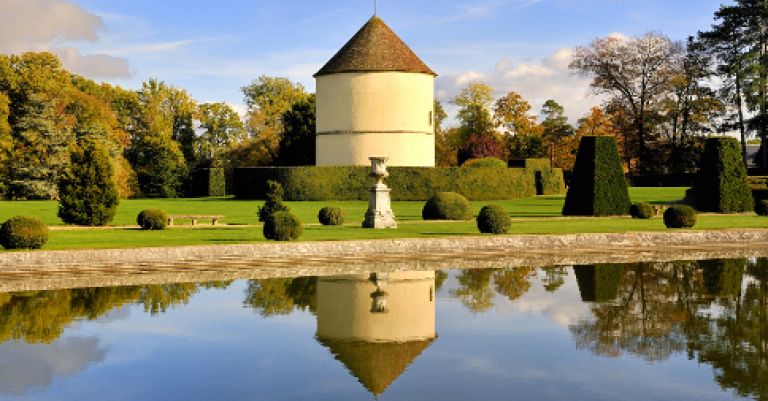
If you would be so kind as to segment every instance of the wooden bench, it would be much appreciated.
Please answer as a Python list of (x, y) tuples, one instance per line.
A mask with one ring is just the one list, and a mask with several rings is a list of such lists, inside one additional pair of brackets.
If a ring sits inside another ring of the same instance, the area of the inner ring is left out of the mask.
[(191, 223), (193, 226), (196, 225), (198, 220), (205, 219), (211, 219), (211, 225), (217, 225), (219, 220), (225, 216), (215, 215), (168, 215), (168, 226), (174, 226), (174, 220), (185, 219), (191, 220)]

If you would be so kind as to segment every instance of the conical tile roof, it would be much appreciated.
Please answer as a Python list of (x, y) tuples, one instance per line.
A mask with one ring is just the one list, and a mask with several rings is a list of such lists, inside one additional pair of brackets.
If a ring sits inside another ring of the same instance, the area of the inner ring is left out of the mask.
[(438, 75), (433, 71), (377, 16), (373, 16), (315, 75), (317, 76), (349, 72), (380, 72), (391, 71), (421, 73), (433, 75)]
[(366, 389), (375, 395), (381, 395), (393, 381), (394, 382), (434, 339), (427, 339), (418, 341), (378, 343), (359, 341), (350, 341), (322, 338), (318, 338), (319, 342), (330, 349), (337, 360), (341, 361)]

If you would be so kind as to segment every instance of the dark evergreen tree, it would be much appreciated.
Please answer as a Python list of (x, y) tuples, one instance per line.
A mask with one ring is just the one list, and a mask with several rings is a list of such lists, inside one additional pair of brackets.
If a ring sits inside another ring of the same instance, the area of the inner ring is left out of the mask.
[(599, 216), (622, 215), (628, 214), (630, 206), (629, 195), (617, 148), (615, 138), (608, 136), (586, 136), (581, 138), (570, 186), (568, 190), (563, 211), (563, 215), (578, 215)]
[(277, 212), (287, 212), (291, 210), (283, 203), (284, 191), (281, 184), (275, 181), (269, 180), (267, 184), (266, 201), (264, 205), (260, 207), (258, 211), (259, 221), (262, 222), (266, 222), (271, 215)]
[(71, 163), (70, 168), (58, 181), (58, 186), (60, 201), (58, 215), (65, 223), (88, 226), (100, 226), (108, 224), (114, 217), (119, 200), (118, 190), (114, 178), (114, 173), (109, 154), (105, 147), (94, 141), (88, 141), (73, 149), (70, 154)]
[(754, 206), (751, 191), (747, 179), (746, 169), (742, 161), (738, 142), (735, 138), (725, 137), (714, 137), (706, 139), (705, 148), (699, 166), (699, 171), (693, 189), (695, 206), (698, 210), (703, 211), (726, 213), (735, 213), (752, 211)]
[(287, 111), (283, 115), (282, 119), (284, 130), (283, 134), (280, 140), (277, 161), (279, 165), (288, 166), (314, 166), (316, 157), (316, 110), (315, 96), (311, 95), (306, 100), (302, 100), (296, 103)]

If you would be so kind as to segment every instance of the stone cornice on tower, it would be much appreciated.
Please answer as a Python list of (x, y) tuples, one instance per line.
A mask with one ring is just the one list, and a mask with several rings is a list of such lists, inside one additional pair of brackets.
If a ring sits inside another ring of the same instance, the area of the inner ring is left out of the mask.
[(380, 17), (374, 15), (317, 73), (314, 77), (338, 73), (363, 72), (398, 72), (421, 73), (435, 76), (438, 75), (426, 65)]

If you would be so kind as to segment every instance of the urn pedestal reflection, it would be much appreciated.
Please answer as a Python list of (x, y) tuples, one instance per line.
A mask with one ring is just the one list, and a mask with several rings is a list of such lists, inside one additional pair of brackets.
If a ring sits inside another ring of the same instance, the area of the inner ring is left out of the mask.
[(436, 337), (435, 327), (434, 272), (418, 272), (374, 273), (319, 278), (317, 285), (317, 340), (328, 348), (369, 391), (376, 395), (383, 393)]

